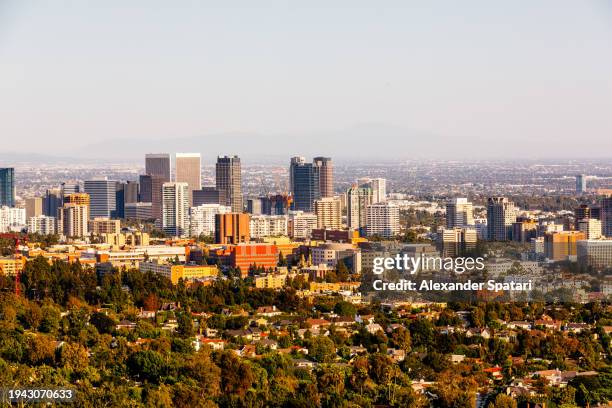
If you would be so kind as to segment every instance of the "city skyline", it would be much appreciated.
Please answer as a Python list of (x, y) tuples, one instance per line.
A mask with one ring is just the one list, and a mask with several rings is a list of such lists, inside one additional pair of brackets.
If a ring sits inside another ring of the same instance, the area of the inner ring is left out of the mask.
[[(537, 6), (520, 2), (501, 5), (479, 2), (475, 8), (444, 1), (427, 7), (389, 1), (385, 6), (354, 2), (350, 8), (319, 3), (301, 6), (272, 3), (266, 7), (191, 7), (166, 9), (158, 2), (128, 9), (118, 2), (105, 2), (104, 7), (92, 8), (81, 4), (59, 7), (5, 1), (0, 8), (0, 55), (4, 61), (0, 66), (0, 107), (7, 114), (0, 124), (0, 134), (28, 142), (2, 146), (0, 155), (24, 152), (86, 159), (112, 156), (122, 159), (136, 158), (149, 151), (174, 151), (171, 146), (181, 144), (196, 152), (225, 152), (233, 139), (234, 153), (245, 159), (317, 154), (317, 147), (323, 145), (330, 156), (340, 159), (519, 157), (604, 157), (609, 154), (612, 123), (606, 108), (612, 103), (611, 67), (612, 8), (604, 2), (544, 2)], [(577, 154), (574, 145), (577, 138), (589, 138)]]

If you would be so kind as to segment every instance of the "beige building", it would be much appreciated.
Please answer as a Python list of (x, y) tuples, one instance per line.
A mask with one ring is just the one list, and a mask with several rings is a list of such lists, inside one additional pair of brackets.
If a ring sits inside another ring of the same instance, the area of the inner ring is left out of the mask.
[(182, 265), (162, 264), (155, 262), (141, 262), (139, 268), (141, 272), (150, 272), (161, 275), (169, 279), (175, 285), (179, 282), (179, 278), (189, 282), (215, 277), (219, 275), (219, 271), (216, 265), (211, 266), (193, 265)]
[(279, 289), (283, 288), (286, 284), (288, 275), (286, 274), (268, 274), (264, 276), (259, 276), (255, 277), (255, 288)]
[(593, 239), (598, 239), (602, 237), (602, 224), (600, 220), (593, 218), (589, 218), (585, 219), (577, 221), (578, 230), (586, 234), (586, 239), (592, 240)]
[(43, 215), (43, 202), (42, 197), (34, 197), (25, 199), (26, 219), (30, 219), (31, 217), (35, 217)]
[(327, 197), (314, 201), (314, 211), (317, 218), (317, 228), (322, 229), (335, 229), (333, 230), (341, 229), (342, 225), (342, 206), (340, 198), (336, 197)]
[(84, 204), (66, 203), (62, 208), (58, 209), (58, 227), (57, 229), (59, 233), (67, 237), (84, 237), (89, 235), (88, 225), (89, 215), (89, 206)]
[(175, 178), (175, 182), (186, 183), (188, 184), (189, 205), (193, 206), (192, 192), (195, 190), (199, 190), (202, 188), (201, 177), (201, 157), (199, 153), (176, 153), (175, 171), (176, 173)]
[(90, 233), (95, 235), (112, 234), (116, 234), (120, 233), (121, 229), (121, 225), (120, 220), (112, 219), (104, 217), (97, 217), (89, 222), (89, 227)]

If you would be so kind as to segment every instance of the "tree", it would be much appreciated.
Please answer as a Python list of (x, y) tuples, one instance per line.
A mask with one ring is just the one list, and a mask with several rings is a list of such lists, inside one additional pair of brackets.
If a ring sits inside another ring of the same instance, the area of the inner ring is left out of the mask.
[(180, 336), (185, 337), (190, 337), (194, 335), (194, 329), (193, 320), (189, 313), (184, 312), (179, 314), (177, 319), (178, 327), (177, 331)]
[(335, 345), (332, 340), (327, 337), (323, 336), (317, 336), (312, 338), (310, 343), (309, 350), (309, 356), (313, 358), (316, 361), (322, 363), (327, 363), (331, 362), (335, 359), (336, 355)]
[(66, 343), (61, 346), (59, 355), (60, 355), (59, 361), (61, 366), (77, 371), (82, 371), (86, 369), (89, 363), (89, 359), (87, 349), (81, 345), (77, 343)]
[(161, 376), (165, 374), (167, 368), (163, 358), (158, 352), (148, 350), (144, 350), (131, 354), (127, 361), (127, 367), (131, 375), (147, 380), (154, 383), (159, 383)]
[(111, 334), (114, 330), (116, 325), (115, 321), (104, 313), (100, 312), (96, 312), (91, 315), (90, 319), (90, 323), (95, 326), (99, 333), (104, 334)]
[(498, 394), (495, 399), (494, 402), (490, 402), (488, 406), (488, 408), (517, 408), (517, 402), (511, 397), (505, 394)]
[(394, 348), (403, 349), (401, 350), (409, 351), (411, 347), (411, 339), (410, 332), (404, 327), (400, 326), (391, 333), (390, 340), (390, 345)]
[(354, 317), (357, 311), (355, 307), (352, 303), (345, 301), (339, 301), (334, 307), (334, 312), (339, 315), (341, 316)]

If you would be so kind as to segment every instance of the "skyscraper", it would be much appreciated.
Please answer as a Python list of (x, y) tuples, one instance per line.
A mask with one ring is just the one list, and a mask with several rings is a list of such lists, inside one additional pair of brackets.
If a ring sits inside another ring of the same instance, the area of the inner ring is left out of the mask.
[(290, 186), (293, 197), (293, 210), (308, 212), (313, 212), (314, 208), (314, 201), (321, 198), (320, 185), (320, 179), (319, 175), (320, 167), (306, 162), (304, 157), (292, 157), (290, 164)]
[(385, 201), (386, 199), (386, 179), (382, 178), (359, 178), (358, 181), (358, 187), (370, 188), (372, 191), (372, 202), (373, 204)]
[(201, 183), (201, 157), (199, 153), (176, 153), (175, 172), (175, 176), (176, 182), (184, 182), (188, 184), (189, 199), (190, 205), (193, 205), (192, 192), (195, 190), (200, 190), (202, 186)]
[(608, 197), (602, 198), (601, 207), (601, 218), (602, 232), (605, 237), (612, 238), (612, 196)]
[(370, 188), (366, 188), (353, 186), (347, 192), (347, 223), (349, 228), (352, 229), (359, 230), (362, 234), (365, 232), (365, 228), (367, 224), (367, 207), (372, 204), (372, 191)]
[(162, 213), (162, 187), (165, 182), (163, 176), (153, 175), (140, 175), (139, 179), (140, 189), (140, 202), (147, 203), (151, 203), (151, 217), (156, 221), (158, 225), (161, 225)]
[(329, 229), (336, 230), (342, 228), (342, 211), (340, 199), (336, 197), (327, 197), (315, 201), (314, 206), (314, 212), (317, 217), (317, 228), (322, 229)]
[(447, 202), (446, 207), (446, 229), (459, 228), (463, 228), (474, 224), (473, 209), (472, 203), (467, 200), (467, 198), (455, 198)]
[(399, 215), (399, 207), (394, 204), (386, 202), (381, 202), (367, 206), (366, 213), (367, 235), (370, 236), (377, 235), (382, 237), (389, 238), (399, 235), (400, 230)]
[(233, 212), (241, 213), (243, 210), (243, 201), (241, 185), (241, 162), (238, 156), (229, 157), (225, 156), (223, 157), (218, 157), (216, 165), (216, 188), (222, 192), (225, 201), (223, 204), (231, 207)]
[(34, 197), (26, 199), (26, 218), (29, 219), (29, 218), (39, 216), (43, 214), (43, 201), (42, 197)]
[(166, 153), (160, 154), (145, 154), (145, 174), (149, 175), (153, 175), (161, 177), (164, 182), (170, 182), (170, 155)]
[(319, 182), (320, 198), (332, 197), (334, 195), (333, 176), (333, 163), (331, 158), (327, 157), (315, 157), (313, 160), (313, 165), (318, 167), (319, 178)]
[(88, 206), (86, 205), (68, 202), (64, 204), (58, 211), (58, 217), (57, 221), (58, 225), (57, 232), (64, 235), (67, 237), (83, 237), (89, 235), (88, 226), (89, 215)]
[(586, 192), (587, 187), (586, 189), (587, 176), (583, 174), (578, 174), (580, 175), (576, 175), (576, 193), (582, 194), (582, 193)]
[(98, 180), (88, 180), (84, 182), (84, 187), (85, 193), (89, 194), (90, 198), (90, 212), (89, 216), (92, 218), (103, 217), (109, 218), (116, 215), (116, 181), (102, 179)]
[(487, 203), (487, 239), (490, 241), (505, 241), (511, 238), (512, 225), (516, 220), (516, 216), (517, 212), (513, 202), (504, 197), (489, 197)]
[(189, 214), (188, 187), (188, 183), (169, 182), (162, 185), (162, 228), (165, 233), (172, 236), (183, 237), (187, 235), (189, 231)]
[(48, 189), (45, 196), (43, 200), (43, 213), (48, 216), (54, 217), (58, 217), (58, 209), (61, 208), (63, 200), (62, 193), (60, 188), (54, 188), (52, 189)]
[(124, 201), (126, 204), (129, 203), (135, 203), (139, 201), (139, 183), (136, 181), (128, 181), (125, 183), (124, 192)]
[(74, 183), (62, 182), (60, 186), (62, 197), (62, 198), (68, 195), (81, 192), (79, 183)]
[(250, 216), (247, 214), (231, 212), (233, 213), (219, 213), (215, 215), (215, 242), (219, 244), (233, 244), (246, 243), (250, 241)]
[(0, 168), (0, 206), (15, 207), (15, 187), (14, 172), (14, 168)]

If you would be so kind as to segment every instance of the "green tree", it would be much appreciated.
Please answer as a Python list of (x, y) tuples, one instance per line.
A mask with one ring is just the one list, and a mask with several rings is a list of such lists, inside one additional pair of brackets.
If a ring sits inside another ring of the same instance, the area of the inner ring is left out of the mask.
[(309, 356), (313, 358), (316, 361), (322, 363), (328, 363), (333, 361), (336, 356), (335, 345), (332, 340), (325, 336), (316, 336), (311, 339), (310, 345), (308, 349), (309, 351)]

